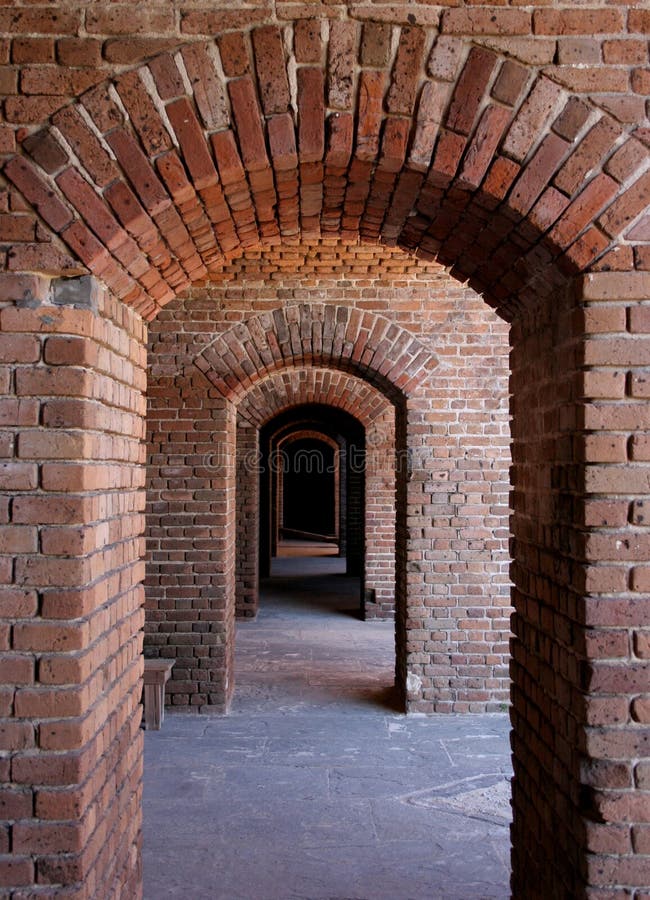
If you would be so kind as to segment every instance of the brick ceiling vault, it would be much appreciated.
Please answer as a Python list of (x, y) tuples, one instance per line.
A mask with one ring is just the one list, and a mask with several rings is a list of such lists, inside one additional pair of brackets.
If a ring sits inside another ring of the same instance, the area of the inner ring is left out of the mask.
[(509, 319), (530, 291), (552, 294), (563, 280), (598, 264), (605, 268), (615, 246), (649, 239), (645, 214), (650, 193), (648, 131), (620, 123), (543, 72), (485, 47), (422, 26), (340, 20), (323, 29), (314, 20), (218, 33), (213, 41), (186, 44), (177, 54), (163, 54), (94, 88), (55, 113), (44, 127), (29, 135), (3, 172), (74, 255), (123, 300), (149, 318), (190, 284), (205, 281), (228, 260), (250, 248), (320, 238), (382, 242), (451, 268), (451, 275), (467, 281)]

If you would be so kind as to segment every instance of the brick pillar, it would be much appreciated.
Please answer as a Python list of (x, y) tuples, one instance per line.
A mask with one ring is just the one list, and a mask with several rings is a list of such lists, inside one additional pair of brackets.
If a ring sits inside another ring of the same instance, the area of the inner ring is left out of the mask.
[(235, 539), (236, 535), (235, 488), (236, 416), (234, 405), (213, 391), (201, 372), (193, 367), (184, 375), (158, 378), (149, 388), (148, 426), (150, 451), (147, 498), (147, 551), (145, 656), (173, 658), (177, 660), (167, 687), (168, 702), (176, 706), (226, 711), (232, 694), (235, 605)]
[(339, 445), (338, 456), (338, 488), (339, 492), (338, 513), (339, 522), (338, 525), (338, 556), (342, 558), (346, 558), (347, 552), (348, 528), (347, 518), (348, 490), (347, 481), (348, 483), (347, 438), (339, 434), (337, 440)]
[(364, 512), (365, 476), (365, 449), (363, 439), (350, 439), (347, 443), (347, 501), (346, 505), (347, 515), (347, 546), (346, 569), (347, 574), (351, 576), (363, 576), (364, 570), (365, 518)]
[(259, 429), (240, 419), (237, 425), (237, 532), (236, 611), (237, 617), (249, 618), (257, 615), (259, 602), (258, 581), (259, 575), (260, 480), (259, 469)]
[(583, 540), (580, 550), (585, 560), (575, 611), (574, 646), (579, 659), (578, 694), (574, 698), (575, 716), (585, 727), (578, 739), (580, 761), (578, 793), (582, 815), (580, 832), (580, 871), (589, 897), (613, 896), (623, 886), (636, 897), (650, 897), (650, 527), (650, 377), (650, 272), (611, 273), (591, 275), (584, 280), (578, 322), (584, 335), (579, 382), (583, 405), (578, 422), (584, 430), (576, 444), (578, 458), (583, 468), (584, 500), (578, 511)]
[(0, 703), (1, 769), (0, 883), (23, 896), (56, 896), (141, 896), (140, 807), (142, 752), (140, 725), (142, 610), (143, 453), (144, 447), (145, 327), (138, 316), (111, 298), (89, 278), (55, 281), (49, 294), (29, 301), (29, 307), (6, 306), (0, 313), (2, 368), (2, 461), (0, 473), (1, 608), (5, 617), (0, 628)]
[(649, 274), (604, 273), (587, 278), (576, 299), (555, 297), (553, 306), (513, 325), (513, 569), (515, 617), (512, 653), (514, 752), (513, 892), (516, 897), (632, 897), (635, 888), (650, 886), (650, 705), (648, 566), (650, 531), (646, 523), (650, 477), (647, 366), (650, 362), (650, 317), (642, 301), (650, 299)]
[(394, 615), (395, 597), (395, 425), (394, 407), (389, 407), (386, 412), (373, 421), (366, 431), (365, 510), (365, 590), (364, 619), (390, 618)]
[[(456, 378), (444, 394), (434, 378), (430, 385), (408, 398), (406, 412), (398, 415), (397, 437), (398, 457), (398, 593), (398, 645), (408, 643), (407, 671), (403, 675), (408, 686), (408, 710), (421, 713), (494, 711), (505, 708), (509, 685), (503, 661), (509, 635), (507, 581), (506, 486), (503, 482), (503, 434), (484, 431), (484, 394)], [(451, 398), (432, 409), (432, 399), (439, 395)]]
[(407, 691), (409, 659), (407, 643), (410, 581), (408, 569), (409, 538), (408, 519), (409, 481), (411, 475), (407, 447), (408, 430), (407, 411), (404, 404), (400, 404), (395, 410), (395, 486), (396, 490), (395, 503), (395, 684), (401, 704), (407, 710)]

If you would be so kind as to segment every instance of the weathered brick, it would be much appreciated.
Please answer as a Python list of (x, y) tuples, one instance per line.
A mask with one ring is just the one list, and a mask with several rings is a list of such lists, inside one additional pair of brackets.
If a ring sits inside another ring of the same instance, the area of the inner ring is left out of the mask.
[(242, 157), (248, 169), (255, 171), (267, 165), (267, 160), (264, 137), (261, 124), (260, 111), (258, 106), (252, 81), (248, 76), (228, 83), (228, 87), (234, 118), (238, 133)]
[(50, 63), (55, 61), (55, 42), (52, 38), (38, 37), (40, 38), (18, 37), (12, 41), (11, 54), (11, 61), (16, 64), (33, 63)]
[(107, 8), (97, 9), (92, 8), (87, 11), (85, 23), (86, 28), (89, 33), (111, 35), (115, 34), (126, 35), (172, 32), (175, 28), (174, 15), (173, 10), (161, 8), (134, 8), (130, 5), (114, 4)]
[(215, 61), (211, 53), (211, 46), (193, 44), (183, 50), (183, 60), (194, 91), (194, 98), (204, 125), (209, 131), (216, 130), (226, 127), (229, 123), (229, 117), (226, 100), (225, 89), (215, 69)]
[(173, 57), (169, 53), (164, 53), (159, 55), (148, 63), (148, 67), (153, 77), (157, 92), (160, 97), (163, 101), (179, 97), (185, 93), (185, 88), (181, 74)]
[(195, 188), (199, 191), (212, 187), (217, 183), (218, 177), (205, 136), (189, 102), (184, 96), (167, 105), (167, 114), (182, 150), (184, 158)]
[(83, 223), (75, 221), (61, 232), (62, 237), (75, 253), (79, 259), (93, 271), (104, 273), (109, 264), (109, 253), (101, 243)]
[(122, 38), (115, 38), (104, 41), (102, 45), (103, 57), (106, 62), (121, 66), (139, 63), (158, 53), (162, 53), (177, 48), (180, 42), (179, 38), (175, 36), (166, 38), (155, 38), (126, 36)]
[(554, 184), (569, 195), (573, 194), (582, 183), (584, 178), (591, 172), (606, 153), (613, 145), (620, 133), (619, 128), (612, 122), (603, 119), (596, 123), (583, 139), (554, 179)]
[(96, 184), (103, 188), (117, 178), (117, 170), (115, 164), (92, 130), (87, 125), (76, 106), (69, 106), (54, 115), (53, 122), (71, 146)]
[(271, 117), (267, 122), (270, 149), (274, 168), (278, 170), (290, 170), (296, 167), (298, 160), (296, 141), (293, 119), (288, 113), (284, 115)]
[(521, 96), (526, 86), (530, 76), (526, 67), (512, 60), (505, 60), (502, 65), (492, 89), (492, 96), (497, 100), (510, 106), (514, 106)]
[(168, 149), (172, 146), (171, 139), (158, 112), (137, 71), (132, 71), (120, 76), (116, 82), (116, 88), (143, 145), (145, 152), (151, 156)]
[(443, 11), (441, 19), (441, 32), (446, 33), (465, 35), (504, 35), (529, 34), (531, 30), (531, 14), (523, 10), (511, 9), (447, 9)]
[(265, 114), (281, 113), (287, 111), (290, 101), (290, 97), (281, 32), (277, 26), (270, 26), (255, 29), (252, 33), (255, 62), (263, 107)]
[(644, 145), (639, 141), (632, 139), (626, 141), (607, 161), (604, 167), (605, 172), (620, 182), (626, 182), (636, 171), (641, 169), (648, 160), (650, 154)]
[(67, 198), (78, 211), (102, 243), (109, 249), (113, 249), (123, 243), (126, 236), (123, 230), (106, 205), (87, 181), (72, 168), (68, 168), (56, 178), (56, 183)]
[(613, 236), (621, 234), (630, 223), (647, 207), (650, 194), (650, 174), (646, 173), (637, 180), (618, 198), (612, 204), (598, 222), (608, 235)]
[(566, 66), (556, 66), (546, 71), (551, 74), (554, 80), (558, 81), (569, 89), (577, 93), (588, 93), (600, 90), (604, 92), (625, 92), (629, 83), (629, 75), (617, 67), (607, 68), (603, 66), (582, 66), (568, 65)]
[(143, 152), (129, 133), (120, 129), (116, 129), (107, 136), (108, 142), (136, 191), (139, 199), (148, 212), (155, 215), (168, 207), (171, 202), (168, 195)]
[[(295, 23), (294, 28), (294, 51), (297, 63), (319, 63), (321, 60), (323, 43), (322, 38), (322, 27), (321, 22), (317, 19), (312, 20), (308, 19), (304, 19)], [(235, 74), (245, 74), (241, 72)]]
[(419, 171), (426, 171), (429, 165), (441, 122), (448, 99), (448, 86), (433, 82), (429, 82), (424, 85), (420, 98), (417, 113), (416, 128), (409, 159), (409, 165)]
[(427, 72), (433, 79), (451, 82), (455, 81), (464, 58), (465, 47), (461, 39), (440, 34), (436, 39), (429, 56), (427, 63)]
[(68, 11), (58, 8), (12, 9), (6, 9), (0, 10), (0, 32), (7, 34), (27, 35), (34, 34), (60, 34), (65, 35), (77, 33), (80, 25), (80, 12), (72, 10)]
[(518, 161), (522, 161), (535, 143), (536, 138), (553, 116), (563, 95), (562, 89), (548, 79), (540, 78), (535, 84), (524, 102), (513, 123), (503, 144), (503, 151)]
[(623, 31), (623, 10), (602, 8), (600, 9), (537, 9), (533, 14), (533, 30), (535, 34), (572, 35), (615, 34)]
[(230, 77), (237, 77), (249, 74), (251, 65), (249, 51), (244, 36), (236, 32), (221, 34), (218, 39), (218, 45), (221, 59), (225, 74)]
[(625, 65), (644, 64), (648, 62), (648, 52), (649, 50), (647, 41), (628, 38), (622, 38), (620, 39), (603, 41), (602, 48), (604, 62), (608, 64), (621, 64)]
[(255, 23), (266, 20), (269, 16), (265, 7), (257, 9), (250, 7), (243, 9), (192, 9), (182, 10), (180, 26), (182, 34), (197, 35), (203, 36), (216, 34), (233, 29), (243, 29)]
[(37, 164), (48, 174), (52, 174), (69, 163), (68, 155), (50, 129), (45, 129), (27, 137), (23, 142), (22, 146)]
[(51, 188), (28, 161), (15, 156), (4, 168), (4, 172), (21, 191), (28, 201), (32, 204), (39, 214), (55, 231), (59, 231), (72, 221), (72, 214), (68, 207), (59, 199)]
[(324, 155), (324, 89), (323, 76), (320, 69), (308, 67), (304, 67), (298, 70), (298, 144), (299, 156), (301, 163), (309, 163), (321, 161)]
[(102, 42), (98, 40), (72, 37), (58, 39), (56, 43), (56, 51), (57, 61), (65, 66), (95, 67), (101, 65), (102, 57)]
[(558, 136), (550, 134), (542, 142), (519, 176), (510, 193), (509, 202), (509, 207), (522, 216), (526, 215), (551, 179), (567, 152), (570, 144)]
[(365, 22), (363, 26), (362, 39), (360, 49), (360, 61), (363, 66), (372, 67), (382, 67), (386, 65), (389, 59), (392, 28), (388, 23), (372, 22)]
[(570, 141), (574, 141), (579, 133), (587, 122), (591, 114), (591, 109), (587, 104), (576, 98), (571, 98), (566, 105), (562, 112), (553, 124), (553, 130), (562, 137)]
[(361, 74), (356, 147), (356, 156), (361, 159), (376, 158), (379, 144), (379, 131), (381, 123), (383, 94), (385, 85), (383, 72), (365, 71)]
[(461, 134), (469, 135), (489, 81), (497, 63), (496, 54), (481, 48), (472, 48), (468, 57), (467, 62), (459, 78), (447, 113), (446, 122), (447, 127)]
[(330, 28), (330, 34), (328, 48), (328, 73), (327, 82), (328, 104), (331, 108), (345, 110), (352, 108), (354, 81), (354, 65), (356, 53), (357, 35), (357, 24), (353, 22), (333, 22)]
[(126, 120), (121, 108), (114, 101), (106, 85), (101, 85), (88, 91), (81, 98), (82, 104), (100, 132), (104, 134), (116, 127), (123, 126)]
[(425, 44), (425, 33), (422, 28), (410, 27), (405, 27), (401, 31), (397, 53), (391, 76), (391, 84), (387, 95), (386, 102), (389, 112), (405, 115), (412, 114), (415, 102), (418, 83), (422, 66), (422, 56)]

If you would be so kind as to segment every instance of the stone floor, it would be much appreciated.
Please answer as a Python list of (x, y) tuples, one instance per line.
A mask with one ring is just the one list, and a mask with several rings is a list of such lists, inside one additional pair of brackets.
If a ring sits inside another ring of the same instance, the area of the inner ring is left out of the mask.
[(387, 623), (361, 622), (354, 614), (358, 584), (344, 576), (341, 560), (325, 557), (276, 559), (273, 578), (265, 583), (261, 611), (256, 621), (240, 623), (237, 634), (236, 698), (229, 717), (167, 713), (162, 731), (145, 733), (144, 847), (145, 900), (433, 900), (500, 900), (509, 896), (509, 728), (506, 715), (406, 717), (395, 711), (391, 687), (394, 658), (392, 627)]

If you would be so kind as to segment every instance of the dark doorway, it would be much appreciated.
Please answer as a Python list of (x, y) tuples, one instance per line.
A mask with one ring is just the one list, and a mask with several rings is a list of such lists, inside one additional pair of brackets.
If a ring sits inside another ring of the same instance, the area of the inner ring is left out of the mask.
[(341, 410), (321, 404), (307, 404), (287, 410), (267, 423), (260, 431), (260, 578), (268, 577), (271, 571), (271, 560), (278, 556), (289, 541), (328, 542), (335, 545), (337, 555), (345, 559), (344, 573), (360, 578), (360, 597), (363, 597), (365, 433), (363, 426), (351, 415)]
[(292, 538), (336, 541), (338, 533), (337, 511), (338, 507), (337, 496), (340, 458), (335, 446), (316, 437), (298, 437), (293, 441), (285, 443), (282, 449), (282, 519), (280, 525), (280, 537), (288, 539)]

